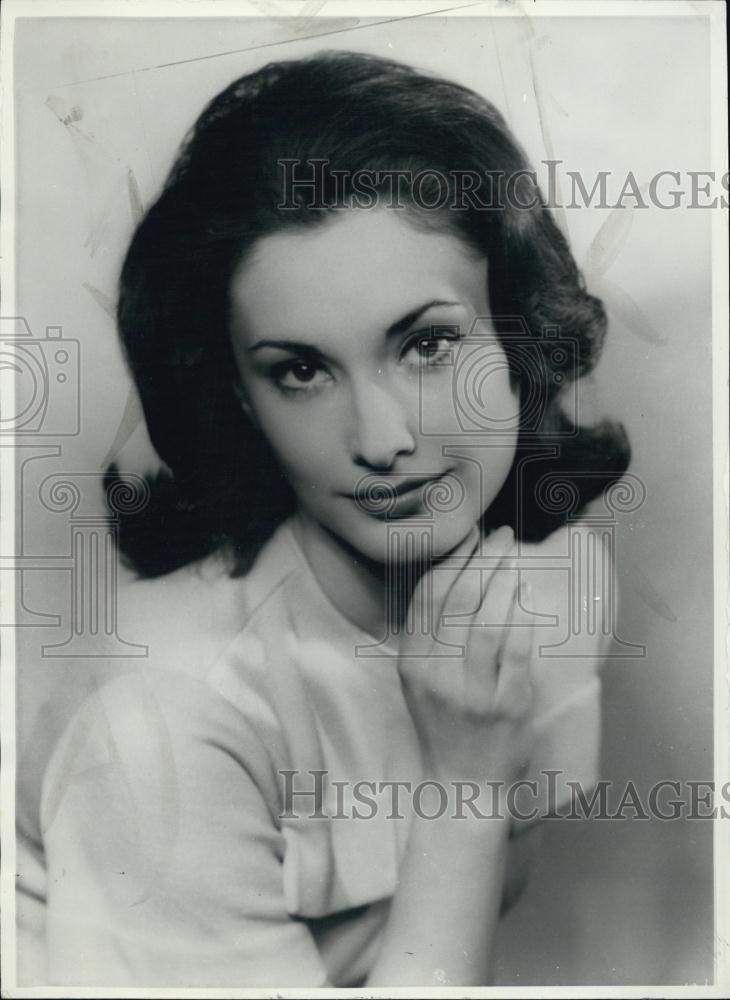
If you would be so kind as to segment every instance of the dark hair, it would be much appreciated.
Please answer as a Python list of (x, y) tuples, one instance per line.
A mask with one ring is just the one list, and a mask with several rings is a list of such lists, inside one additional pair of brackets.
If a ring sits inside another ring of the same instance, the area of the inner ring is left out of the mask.
[[(601, 302), (587, 293), (567, 244), (529, 176), (527, 159), (494, 106), (464, 87), (395, 62), (361, 54), (328, 52), (300, 60), (272, 63), (232, 83), (207, 106), (187, 137), (161, 193), (134, 234), (121, 274), (118, 323), (128, 362), (140, 395), (152, 443), (166, 467), (149, 479), (151, 500), (142, 511), (122, 519), (119, 536), (122, 553), (142, 576), (156, 576), (221, 549), (232, 555), (231, 574), (244, 573), (276, 526), (294, 509), (294, 497), (267, 444), (242, 411), (234, 389), (235, 366), (229, 336), (229, 286), (233, 271), (257, 239), (284, 228), (320, 223), (338, 209), (282, 209), (282, 160), (327, 161), (319, 194), (329, 206), (335, 178), (367, 170), (472, 171), (490, 191), (505, 178), (519, 178), (521, 203), (538, 194), (529, 210), (499, 198), (494, 208), (470, 207), (428, 213), (410, 205), (415, 222), (449, 227), (488, 257), (490, 307), (510, 362), (512, 380), (531, 393), (537, 380), (545, 401), (536, 426), (522, 428), (512, 471), (484, 518), (487, 526), (511, 523), (518, 538), (539, 541), (624, 473), (630, 459), (627, 438), (620, 424), (577, 428), (560, 407), (560, 387), (591, 370), (599, 354), (607, 326)], [(528, 370), (519, 361), (509, 334), (516, 318), (525, 322), (541, 363)], [(541, 499), (546, 473), (571, 484), (572, 506), (561, 510)], [(555, 328), (576, 350), (559, 352), (543, 333)], [(120, 476), (116, 466), (107, 470), (108, 484)]]

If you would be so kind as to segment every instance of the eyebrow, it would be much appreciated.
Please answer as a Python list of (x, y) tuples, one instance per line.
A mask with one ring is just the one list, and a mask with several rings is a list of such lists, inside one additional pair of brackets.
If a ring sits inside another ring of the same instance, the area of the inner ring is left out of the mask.
[[(411, 311), (389, 326), (385, 333), (388, 338), (401, 334), (410, 328), (424, 313), (435, 307), (454, 307), (459, 306), (460, 302), (443, 300), (432, 300)], [(302, 341), (262, 339), (258, 341), (247, 350), (251, 352), (267, 347), (296, 352), (307, 352), (313, 354), (321, 354), (320, 348)]]
[(455, 307), (461, 304), (454, 301), (436, 300), (432, 300), (413, 310), (391, 325), (386, 332), (386, 337), (391, 337), (402, 333), (409, 329), (423, 314), (432, 308), (439, 306)]

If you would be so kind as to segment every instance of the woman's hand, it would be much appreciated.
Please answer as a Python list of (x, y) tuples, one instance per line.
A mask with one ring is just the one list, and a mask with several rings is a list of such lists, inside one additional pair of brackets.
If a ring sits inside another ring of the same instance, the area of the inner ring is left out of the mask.
[[(477, 527), (457, 548), (421, 578), (411, 600), (415, 621), (432, 621), (434, 636), (405, 636), (400, 648), (399, 671), (405, 699), (414, 722), (421, 746), (425, 778), (448, 783), (457, 780), (513, 782), (523, 774), (533, 745), (530, 718), (532, 695), (530, 664), (533, 632), (521, 608), (516, 582), (514, 533), (504, 526), (481, 541)], [(492, 557), (490, 567), (480, 570), (483, 556)], [(446, 643), (459, 647), (450, 656)], [(457, 624), (448, 624), (449, 615), (458, 618)]]
[[(411, 599), (412, 621), (431, 621), (434, 635), (407, 636), (402, 640), (398, 668), (404, 695), (421, 744), (424, 778), (449, 788), (452, 782), (502, 782), (506, 786), (519, 777), (528, 760), (532, 743), (530, 717), (532, 696), (530, 672), (531, 631), (521, 610), (516, 587), (512, 529), (502, 528), (481, 542), (476, 528), (466, 540), (422, 577)], [(491, 982), (493, 971), (491, 952), (507, 871), (510, 818), (504, 809), (493, 815), (466, 812), (457, 819), (451, 809), (431, 820), (429, 808), (414, 815), (380, 952), (366, 985), (484, 986)], [(480, 555), (494, 557), (489, 568), (481, 569)]]

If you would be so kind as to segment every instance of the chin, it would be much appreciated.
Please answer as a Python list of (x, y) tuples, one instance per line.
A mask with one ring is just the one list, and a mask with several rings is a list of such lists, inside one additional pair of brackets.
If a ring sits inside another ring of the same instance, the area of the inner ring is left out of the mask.
[(350, 536), (349, 543), (367, 558), (376, 562), (403, 565), (422, 559), (430, 560), (442, 556), (457, 547), (467, 536), (479, 519), (479, 515), (476, 511), (472, 517), (441, 515), (430, 519), (415, 517), (407, 517), (385, 521), (373, 519), (373, 530), (358, 532), (358, 537)]

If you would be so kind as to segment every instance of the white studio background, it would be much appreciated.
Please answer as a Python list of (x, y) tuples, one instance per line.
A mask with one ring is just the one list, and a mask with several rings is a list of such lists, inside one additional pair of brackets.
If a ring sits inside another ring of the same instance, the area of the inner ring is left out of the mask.
[[(51, 558), (68, 552), (68, 521), (37, 503), (39, 482), (53, 471), (99, 471), (117, 438), (130, 391), (112, 319), (116, 277), (140, 207), (153, 201), (183, 135), (207, 101), (234, 78), (275, 59), (293, 58), (328, 47), (382, 54), (442, 73), (484, 94), (500, 108), (534, 162), (553, 157), (590, 180), (602, 169), (646, 183), (659, 170), (710, 170), (709, 24), (698, 17), (437, 17), (387, 21), (352, 17), (301, 22), (260, 18), (35, 18), (16, 21), (17, 191), (17, 309), (38, 339), (50, 325), (79, 342), (81, 432), (64, 438), (60, 458), (23, 452), (22, 538), (25, 551)], [(619, 520), (616, 559), (622, 590), (619, 635), (648, 649), (645, 658), (611, 658), (604, 669), (604, 776), (646, 790), (656, 780), (712, 779), (712, 604), (711, 213), (705, 210), (627, 209), (615, 258), (602, 276), (611, 323), (605, 354), (595, 376), (598, 411), (626, 425), (634, 452), (630, 471), (645, 483), (648, 498), (640, 510)], [(546, 830), (544, 849), (524, 899), (502, 924), (498, 944), (497, 985), (706, 982), (712, 978), (712, 832), (710, 823), (654, 821), (555, 823)], [(53, 629), (33, 627), (33, 611), (61, 616), (60, 635), (69, 623), (69, 572), (24, 572), (21, 589), (30, 624), (18, 630), (20, 753), (37, 728), (42, 700), (61, 696), (69, 663), (39, 653)], [(585, 207), (560, 214), (580, 265), (609, 212)], [(151, 460), (143, 429), (138, 427), (118, 458), (125, 468), (145, 469)], [(143, 643), (121, 606), (119, 633)], [(54, 419), (66, 420), (61, 403)]]

